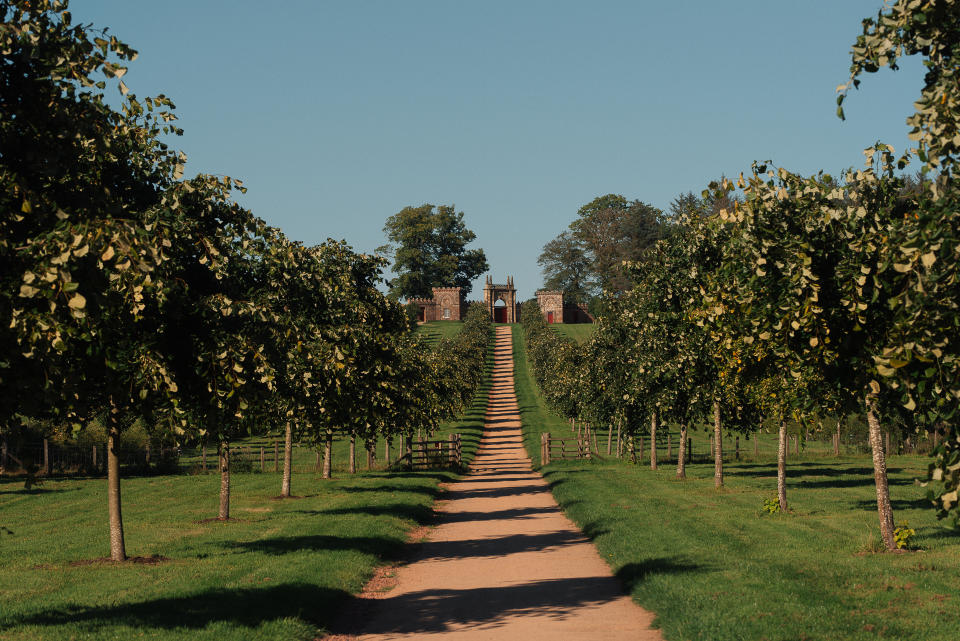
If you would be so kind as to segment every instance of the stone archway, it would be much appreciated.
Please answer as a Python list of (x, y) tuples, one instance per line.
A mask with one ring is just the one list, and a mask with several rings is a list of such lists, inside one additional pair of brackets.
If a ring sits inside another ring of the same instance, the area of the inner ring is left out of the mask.
[[(514, 287), (512, 276), (508, 276), (507, 284), (497, 284), (492, 282), (492, 277), (487, 276), (484, 288), (484, 301), (491, 319), (495, 322), (510, 323), (516, 323), (516, 291)], [(498, 301), (503, 302), (502, 306), (497, 305)]]

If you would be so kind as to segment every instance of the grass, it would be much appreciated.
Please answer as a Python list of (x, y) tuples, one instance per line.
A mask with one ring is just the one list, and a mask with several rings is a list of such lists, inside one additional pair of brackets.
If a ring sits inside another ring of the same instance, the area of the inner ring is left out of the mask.
[(576, 324), (554, 324), (550, 326), (560, 334), (573, 339), (581, 343), (588, 341), (593, 335), (596, 325), (591, 323), (580, 323)]
[(416, 332), (423, 336), (427, 343), (435, 348), (443, 338), (454, 338), (463, 328), (463, 321), (431, 321), (419, 325)]
[[(208, 473), (129, 477), (122, 484), (127, 551), (130, 556), (161, 558), (158, 562), (114, 564), (96, 560), (108, 556), (106, 482), (101, 478), (50, 478), (31, 491), (23, 489), (23, 478), (0, 477), (0, 638), (8, 641), (123, 638), (213, 640), (309, 640), (323, 634), (349, 596), (360, 590), (378, 566), (397, 557), (413, 527), (431, 522), (433, 502), (442, 494), (440, 483), (455, 479), (454, 471), (414, 471), (382, 470), (351, 475), (342, 473), (346, 444), (338, 442), (339, 471), (333, 480), (324, 481), (313, 471), (314, 459), (310, 448), (298, 449), (293, 489), (302, 498), (281, 501), (274, 498), (279, 492), (280, 474), (259, 472), (259, 445), (254, 447), (255, 471), (232, 474), (232, 522), (205, 521), (216, 514), (220, 476)], [(465, 461), (471, 460), (479, 441), (490, 382), (482, 387), (469, 411), (460, 419), (442, 426), (440, 435), (461, 432)], [(489, 380), (493, 357), (492, 340), (486, 366)]]
[[(659, 471), (618, 461), (553, 463), (542, 470), (563, 510), (587, 533), (636, 602), (655, 613), (666, 639), (900, 639), (923, 641), (957, 639), (956, 613), (960, 602), (956, 579), (960, 572), (960, 535), (937, 520), (913, 480), (924, 475), (926, 460), (923, 456), (891, 456), (889, 462), (895, 518), (916, 529), (916, 550), (900, 554), (880, 554), (871, 460), (863, 455), (834, 458), (811, 446), (798, 458), (793, 456), (788, 465), (789, 514), (763, 515), (760, 509), (763, 500), (775, 494), (776, 463), (761, 450), (760, 460), (726, 463), (726, 486), (720, 491), (713, 489), (713, 466), (704, 459), (687, 467), (688, 481), (676, 481), (674, 466), (667, 463)], [(528, 451), (538, 461), (540, 431), (570, 436), (570, 424), (546, 412), (518, 346), (522, 333), (519, 327), (515, 333), (516, 383)], [(707, 453), (706, 433), (694, 433), (702, 452)]]
[(328, 482), (301, 480), (302, 500), (277, 501), (278, 476), (270, 474), (234, 474), (233, 510), (237, 523), (201, 522), (215, 513), (219, 477), (212, 475), (127, 478), (123, 483), (126, 535), (129, 555), (166, 557), (159, 564), (77, 564), (107, 555), (105, 480), (50, 479), (37, 491), (23, 491), (21, 481), (0, 480), (0, 496), (4, 525), (13, 531), (0, 541), (4, 567), (0, 573), (0, 637), (6, 640), (147, 638), (152, 639), (312, 639), (328, 624), (347, 595), (359, 591), (376, 566), (398, 554), (410, 529), (429, 520), (432, 502), (440, 493), (437, 483), (453, 478), (452, 472), (370, 473)]

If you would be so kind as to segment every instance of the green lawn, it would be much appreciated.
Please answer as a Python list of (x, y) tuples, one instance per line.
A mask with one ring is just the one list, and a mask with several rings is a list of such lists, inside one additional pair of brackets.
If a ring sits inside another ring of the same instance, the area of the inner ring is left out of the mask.
[[(810, 443), (806, 453), (789, 460), (788, 491), (792, 513), (772, 516), (760, 513), (763, 500), (775, 495), (775, 461), (762, 448), (760, 459), (752, 462), (752, 443), (739, 463), (732, 460), (731, 443), (727, 443), (726, 487), (718, 492), (713, 487), (713, 466), (705, 456), (687, 468), (688, 481), (676, 481), (672, 463), (656, 471), (619, 461), (554, 463), (542, 469), (563, 509), (589, 535), (636, 602), (655, 612), (666, 639), (914, 639), (921, 641), (957, 639), (960, 563), (960, 535), (937, 520), (913, 480), (925, 473), (926, 459), (921, 456), (890, 456), (889, 463), (896, 521), (907, 521), (917, 531), (916, 550), (901, 554), (874, 554), (879, 540), (871, 462), (865, 455), (844, 456), (838, 459)], [(538, 463), (540, 431), (569, 436), (570, 424), (546, 413), (522, 356), (522, 328), (515, 329), (516, 384), (528, 451)], [(695, 432), (695, 450), (708, 454), (706, 432)], [(760, 443), (769, 444), (773, 435), (765, 435)]]
[(432, 321), (418, 325), (416, 332), (424, 337), (428, 344), (435, 347), (442, 339), (455, 337), (463, 328), (463, 321)]
[[(321, 635), (349, 595), (359, 591), (377, 567), (398, 555), (412, 527), (430, 522), (433, 502), (441, 494), (440, 483), (456, 478), (454, 472), (382, 470), (350, 476), (344, 472), (346, 444), (338, 441), (336, 478), (324, 482), (314, 470), (313, 450), (298, 449), (293, 487), (298, 499), (279, 501), (280, 474), (259, 472), (259, 445), (252, 439), (241, 444), (251, 452), (253, 472), (233, 473), (232, 514), (237, 520), (227, 523), (205, 521), (216, 514), (220, 476), (210, 473), (131, 477), (123, 480), (123, 505), (128, 555), (141, 557), (162, 556), (160, 563), (130, 563), (119, 565), (93, 561), (108, 556), (106, 482), (103, 478), (51, 478), (32, 491), (23, 490), (23, 478), (0, 478), (0, 638), (6, 641), (81, 639), (309, 640)], [(481, 389), (465, 417), (442, 427), (440, 433), (461, 432), (466, 459), (471, 459), (480, 439), (489, 383)], [(492, 340), (486, 370), (492, 369)]]
[(562, 335), (573, 339), (581, 343), (589, 340), (595, 331), (596, 325), (591, 323), (582, 323), (578, 324), (554, 324), (549, 326)]

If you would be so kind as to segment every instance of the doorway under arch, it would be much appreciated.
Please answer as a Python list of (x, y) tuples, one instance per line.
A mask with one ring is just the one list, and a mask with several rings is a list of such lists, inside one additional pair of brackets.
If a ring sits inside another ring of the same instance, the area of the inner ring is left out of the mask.
[(507, 308), (506, 304), (502, 298), (498, 298), (494, 304), (494, 322), (499, 323), (507, 323)]

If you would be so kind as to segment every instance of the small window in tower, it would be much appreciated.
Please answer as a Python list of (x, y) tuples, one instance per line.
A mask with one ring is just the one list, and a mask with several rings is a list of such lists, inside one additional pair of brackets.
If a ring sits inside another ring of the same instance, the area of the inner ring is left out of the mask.
[(451, 310), (448, 308), (444, 308), (443, 313), (443, 318), (447, 320), (451, 319)]

